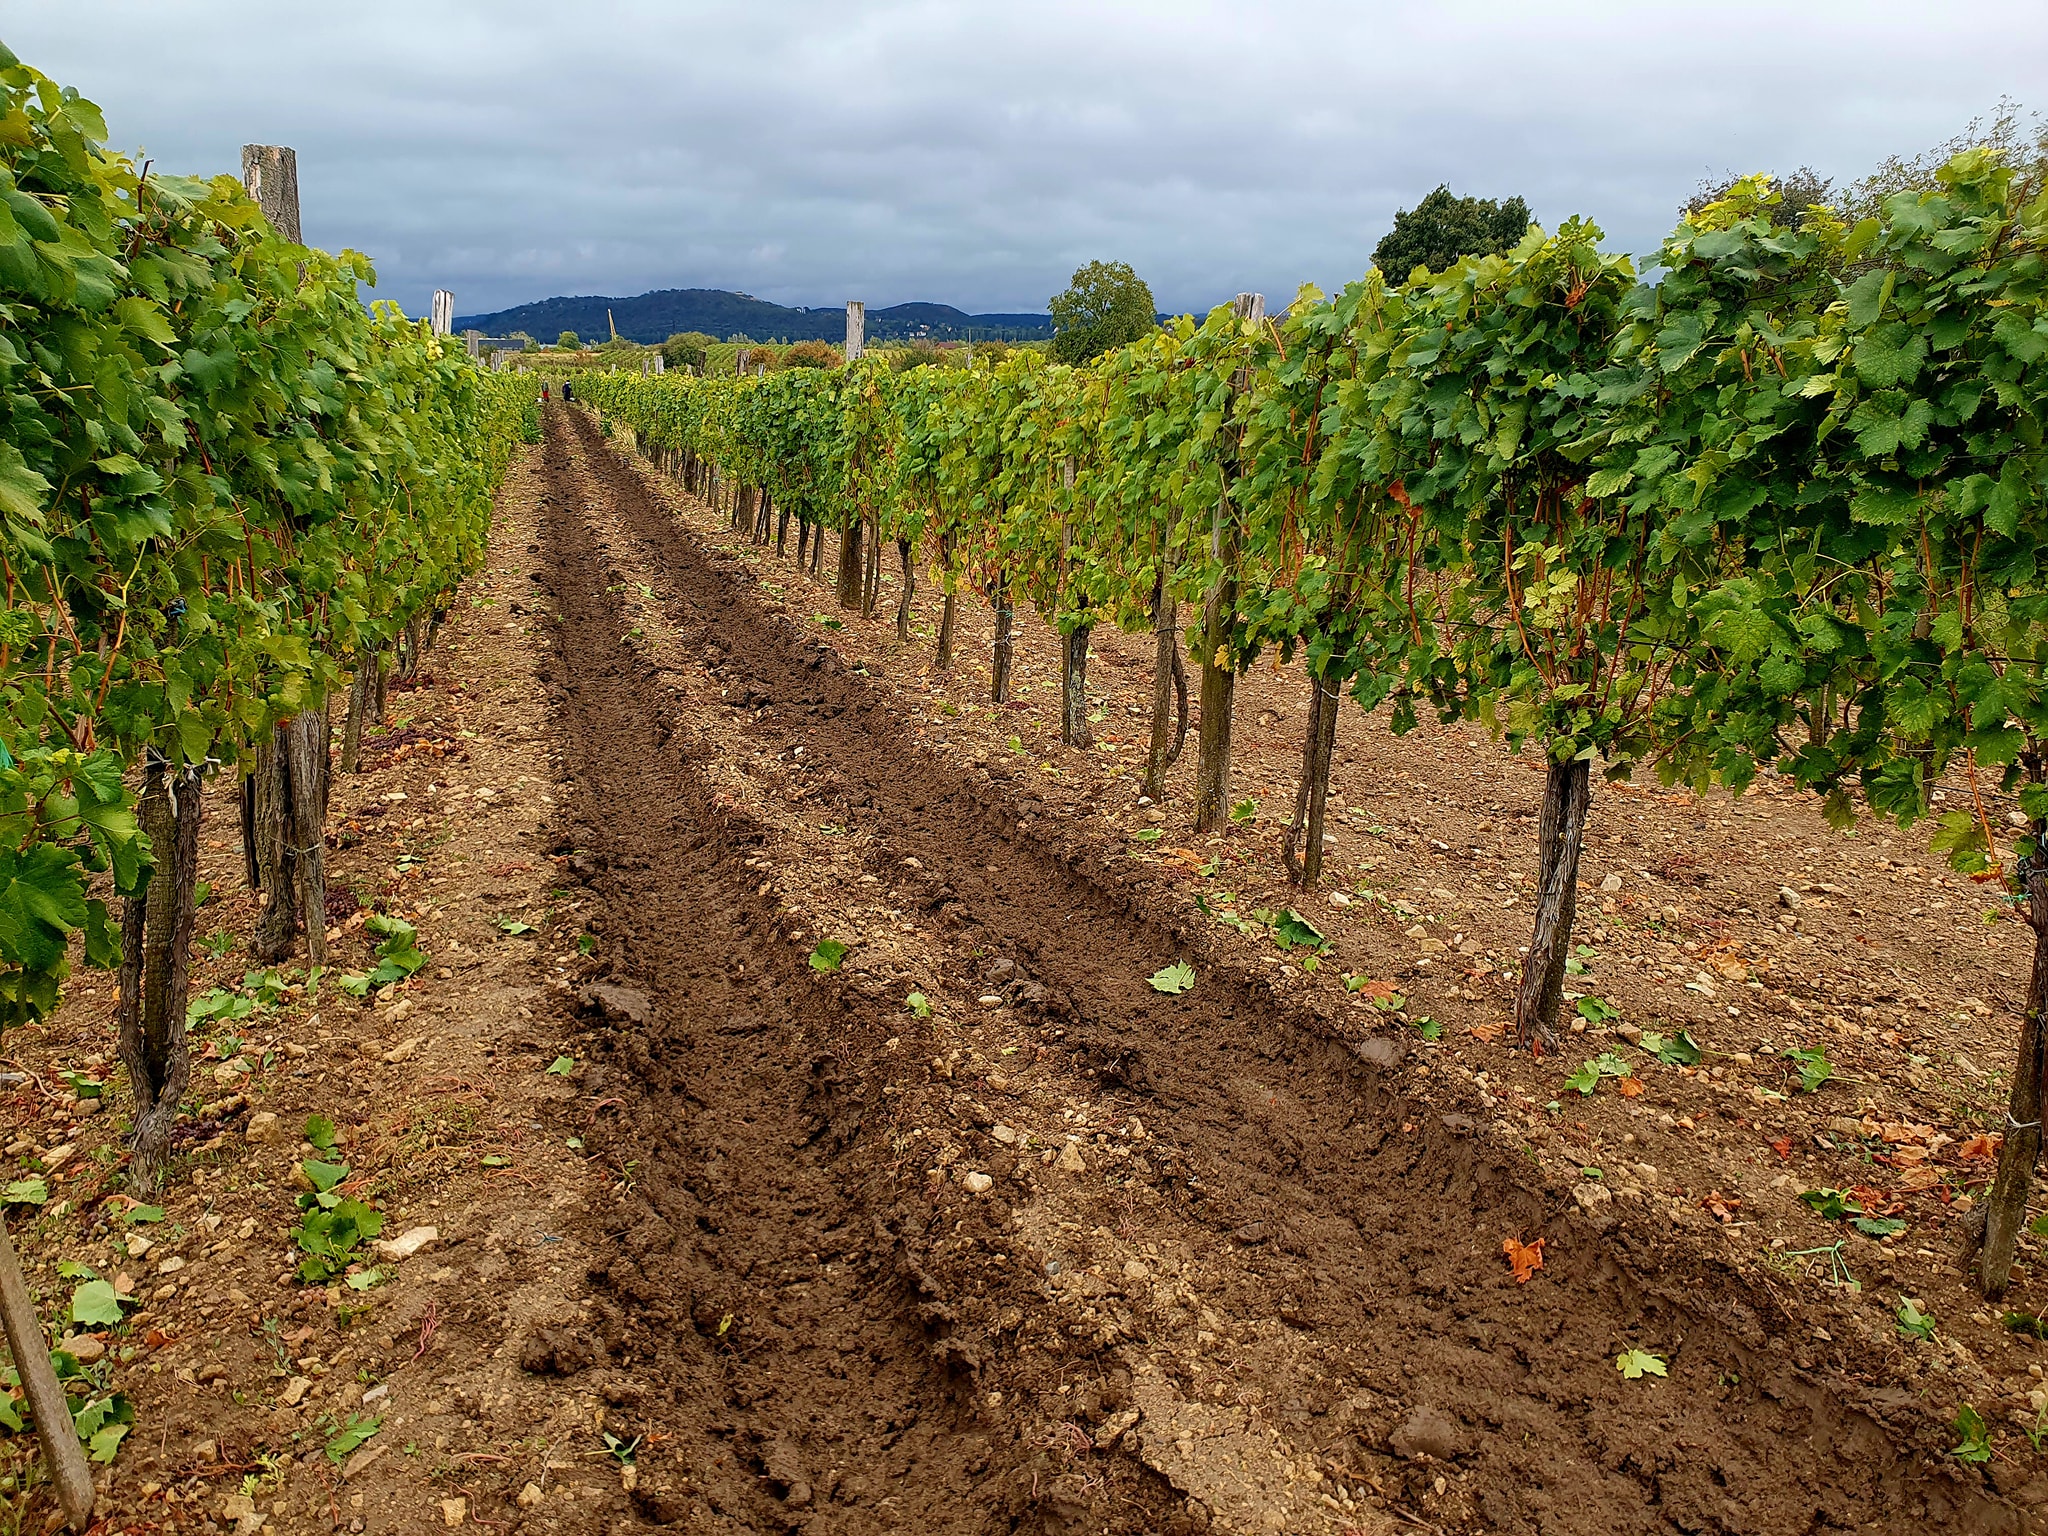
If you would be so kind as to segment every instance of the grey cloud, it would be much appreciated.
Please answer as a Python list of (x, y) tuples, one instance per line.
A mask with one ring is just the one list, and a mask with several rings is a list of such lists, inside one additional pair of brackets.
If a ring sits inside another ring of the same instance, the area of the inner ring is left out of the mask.
[(1948, 136), (2006, 92), (2025, 98), (2048, 73), (2048, 16), (2034, 3), (1594, 3), (1146, 3), (656, 4), (360, 0), (344, 13), (225, 0), (62, 0), (11, 9), (2, 37), (24, 58), (103, 104), (117, 143), (145, 148), (169, 171), (232, 170), (244, 140), (298, 148), (308, 238), (374, 256), (385, 295), (420, 313), (432, 287), (451, 286), (466, 313), (570, 291), (627, 294), (665, 286), (733, 287), (785, 303), (935, 299), (978, 310), (1039, 309), (1080, 261), (1129, 259), (1168, 307), (1203, 307), (1244, 287), (1284, 298), (1306, 279), (1330, 289), (1359, 274), (1393, 214), (1440, 182), (1483, 195), (1524, 194), (1546, 224), (1584, 212), (1622, 249), (1650, 250), (1695, 181), (1711, 172), (1812, 165), (1841, 177)]

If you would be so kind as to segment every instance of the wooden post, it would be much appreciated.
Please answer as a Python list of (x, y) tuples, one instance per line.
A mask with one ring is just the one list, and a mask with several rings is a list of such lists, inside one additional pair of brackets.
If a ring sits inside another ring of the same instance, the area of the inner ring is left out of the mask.
[(450, 290), (437, 289), (432, 296), (430, 311), (431, 332), (439, 337), (452, 335), (454, 310), (454, 295)]
[(295, 151), (287, 146), (244, 145), (242, 149), (242, 178), (246, 188), (280, 238), (294, 244), (303, 244)]
[(474, 328), (464, 329), (463, 334), (466, 354), (473, 359), (480, 357), (483, 337), (483, 332)]
[(843, 361), (850, 364), (862, 355), (864, 348), (864, 301), (848, 301), (846, 305), (846, 335)]
[(66, 1397), (53, 1369), (48, 1346), (4, 1224), (0, 1219), (0, 1315), (43, 1452), (52, 1473), (62, 1511), (71, 1530), (82, 1533), (91, 1524), (95, 1493), (90, 1471), (76, 1433)]
[[(1217, 832), (1228, 826), (1230, 748), (1235, 669), (1226, 651), (1235, 616), (1237, 544), (1235, 522), (1229, 511), (1229, 485), (1238, 467), (1227, 444), (1223, 489), (1213, 515), (1211, 556), (1218, 566), (1216, 581), (1209, 594), (1202, 629), (1200, 720), (1196, 774), (1195, 826), (1198, 831)], [(1245, 292), (1237, 296), (1232, 307), (1238, 319), (1256, 324), (1264, 319), (1263, 295)], [(1233, 397), (1249, 387), (1249, 378), (1242, 369), (1232, 382)]]

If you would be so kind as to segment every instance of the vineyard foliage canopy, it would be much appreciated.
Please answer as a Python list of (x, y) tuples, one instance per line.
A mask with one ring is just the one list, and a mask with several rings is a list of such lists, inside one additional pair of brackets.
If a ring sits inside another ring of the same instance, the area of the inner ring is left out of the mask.
[(238, 762), (274, 723), (319, 704), (361, 657), (375, 651), (482, 560), (494, 485), (515, 444), (535, 429), (528, 386), (488, 375), (390, 304), (366, 310), (356, 294), (375, 274), (360, 254), (332, 255), (279, 240), (235, 179), (167, 177), (108, 150), (99, 109), (0, 49), (0, 738), (0, 1025), (32, 1018), (53, 1004), (75, 933), (92, 964), (113, 964), (118, 952), (103, 900), (87, 895), (87, 876), (108, 871), (115, 893), (137, 893), (152, 865), (123, 773), (145, 758), (170, 767)]

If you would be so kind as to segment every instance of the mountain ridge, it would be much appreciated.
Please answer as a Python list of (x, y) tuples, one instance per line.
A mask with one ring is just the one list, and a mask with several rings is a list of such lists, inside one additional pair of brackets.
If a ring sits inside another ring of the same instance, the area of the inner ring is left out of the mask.
[[(475, 329), (496, 337), (522, 331), (545, 343), (567, 329), (588, 342), (607, 338), (614, 324), (620, 337), (652, 345), (677, 332), (698, 331), (725, 340), (740, 334), (754, 341), (844, 340), (844, 307), (813, 308), (778, 305), (727, 289), (667, 289), (628, 297), (558, 296), (484, 314), (457, 316), (455, 330)], [(934, 340), (961, 340), (967, 336), (1036, 339), (1052, 335), (1049, 314), (970, 314), (949, 305), (915, 301), (867, 311), (865, 333), (871, 341), (903, 341), (921, 336)]]

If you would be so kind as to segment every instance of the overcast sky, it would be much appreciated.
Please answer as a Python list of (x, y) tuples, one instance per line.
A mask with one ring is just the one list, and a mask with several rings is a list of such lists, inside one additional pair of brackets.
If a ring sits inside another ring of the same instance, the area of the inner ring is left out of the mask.
[(470, 314), (558, 294), (629, 295), (664, 286), (733, 288), (787, 304), (940, 300), (975, 311), (1037, 311), (1090, 258), (1131, 261), (1166, 309), (1201, 309), (1244, 288), (1287, 299), (1304, 280), (1330, 289), (1362, 273), (1392, 216), (1443, 181), (1462, 194), (1523, 195), (1546, 226), (1583, 212), (1621, 249), (1650, 250), (1695, 182), (1712, 171), (1813, 167), (1838, 179), (1949, 137), (2005, 94), (2048, 108), (2048, 5), (2041, 0), (1723, 0), (1388, 3), (1384, 0), (1177, 0), (657, 3), (647, 0), (359, 0), (333, 7), (239, 0), (13, 0), (0, 35), (22, 58), (101, 104), (115, 142), (178, 172), (235, 171), (245, 140), (297, 148), (307, 239), (372, 255), (386, 296), (419, 314), (440, 285)]

